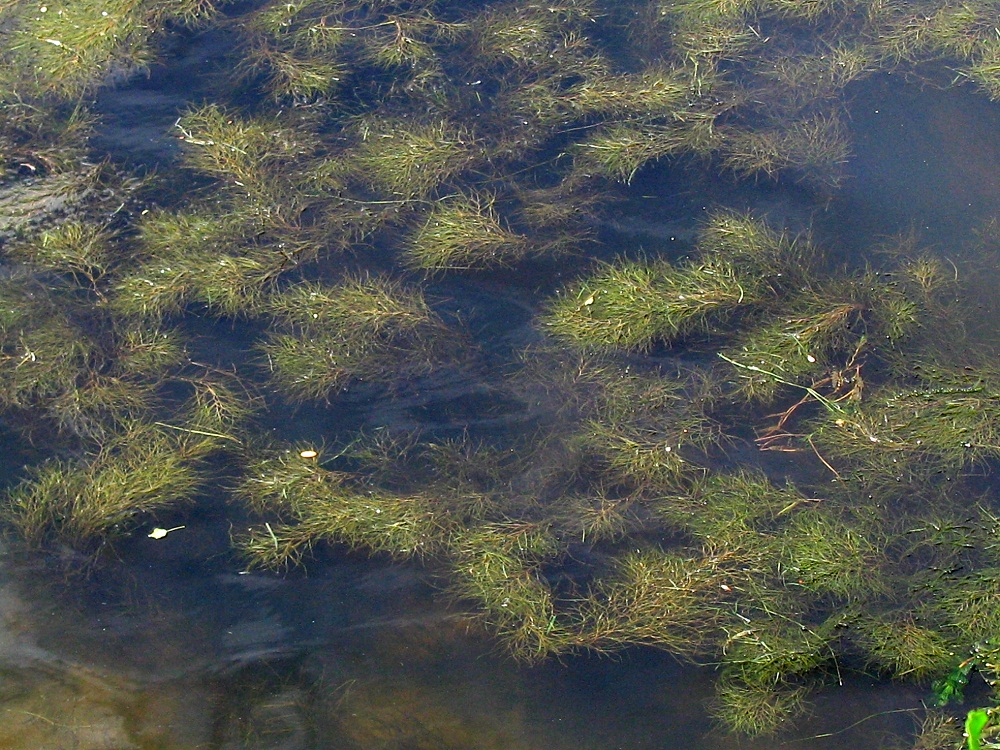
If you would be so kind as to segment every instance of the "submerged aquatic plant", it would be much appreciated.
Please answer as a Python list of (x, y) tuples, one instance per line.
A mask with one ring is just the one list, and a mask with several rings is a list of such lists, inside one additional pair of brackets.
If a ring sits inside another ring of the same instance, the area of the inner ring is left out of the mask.
[(286, 326), (287, 333), (275, 332), (262, 347), (275, 387), (292, 400), (325, 398), (353, 380), (373, 380), (391, 384), (404, 378), (420, 375), (443, 363), (455, 362), (460, 355), (460, 340), (431, 309), (418, 291), (407, 289), (387, 279), (348, 279), (333, 288), (306, 283), (292, 287), (272, 297), (269, 306), (274, 316)]
[[(4, 497), (5, 521), (34, 545), (60, 540), (84, 548), (129, 533), (140, 519), (198, 498), (211, 455), (230, 450), (218, 465), (238, 477), (235, 495), (255, 517), (233, 542), (251, 565), (285, 569), (326, 543), (426, 565), (450, 595), (523, 658), (647, 646), (720, 667), (715, 716), (748, 735), (775, 731), (801, 711), (809, 682), (836, 667), (843, 653), (893, 678), (925, 679), (953, 668), (950, 652), (976, 653), (976, 670), (995, 682), (1000, 534), (993, 495), (974, 491), (968, 472), (992, 469), (998, 458), (995, 368), (933, 351), (943, 320), (944, 262), (899, 243), (875, 267), (837, 269), (812, 237), (736, 211), (711, 210), (691, 251), (676, 257), (601, 246), (601, 213), (659, 158), (681, 166), (671, 177), (721, 168), (730, 179), (800, 180), (802, 195), (830, 196), (850, 148), (838, 97), (847, 84), (899, 60), (918, 73), (926, 59), (947, 54), (963, 78), (996, 93), (995, 3), (691, 0), (618, 4), (576, 0), (487, 3), (311, 0), (259, 2), (217, 19), (231, 43), (232, 88), (219, 87), (178, 119), (185, 168), (202, 188), (176, 197), (173, 165), (141, 189), (108, 191), (86, 166), (89, 94), (152, 63), (176, 23), (209, 23), (222, 4), (204, 0), (10, 3), (0, 8), (5, 68), (0, 73), (0, 227), (5, 277), (0, 289), (0, 403), (5, 421), (29, 436), (54, 436), (55, 453)], [(333, 455), (314, 445), (257, 446), (247, 437), (261, 371), (286, 402), (332, 401), (357, 382), (378, 383), (390, 399), (415, 382), (445, 380), (472, 348), (442, 309), (479, 321), (495, 308), (430, 300), (430, 284), (464, 296), (469, 269), (498, 269), (474, 284), (521, 283), (524, 330), (478, 330), (490, 369), (463, 368), (454, 406), (461, 414), (429, 434), (385, 431), (359, 439), (341, 424), (329, 439), (344, 447)], [(220, 317), (237, 327), (257, 362), (200, 338)], [(756, 446), (789, 452), (792, 465), (757, 455), (746, 435), (758, 419), (776, 420)], [(559, 297), (538, 301), (568, 271), (550, 265), (556, 251), (584, 259)], [(486, 391), (505, 400), (486, 410), (470, 402)], [(792, 452), (824, 463), (823, 483)], [(593, 266), (584, 243), (596, 242), (607, 262)], [(927, 738), (948, 733), (929, 723)], [(513, 378), (506, 359), (522, 360)], [(974, 730), (985, 745), (989, 724)]]
[(432, 271), (455, 270), (513, 264), (529, 252), (532, 245), (527, 238), (505, 227), (493, 207), (494, 198), (477, 196), (465, 197), (459, 196), (437, 204), (428, 217), (425, 224), (416, 232), (407, 251), (407, 261), (415, 267)]
[(135, 424), (104, 442), (96, 452), (77, 460), (51, 460), (34, 469), (27, 479), (7, 493), (3, 502), (5, 518), (29, 544), (37, 545), (54, 540), (84, 547), (129, 534), (142, 519), (158, 511), (189, 503), (207, 478), (201, 460), (211, 444), (206, 439), (190, 431), (175, 432), (156, 425)]

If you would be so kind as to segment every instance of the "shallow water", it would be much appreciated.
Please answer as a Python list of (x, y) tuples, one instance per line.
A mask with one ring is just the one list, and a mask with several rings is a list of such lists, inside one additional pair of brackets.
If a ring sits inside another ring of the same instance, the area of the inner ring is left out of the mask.
[[(311, 562), (305, 571), (283, 575), (246, 571), (227, 552), (230, 520), (221, 504), (157, 523), (181, 527), (159, 540), (139, 534), (98, 563), (71, 553), (28, 554), (13, 544), (0, 554), (0, 748), (15, 750), (235, 749), (440, 750), (465, 749), (635, 750), (878, 747), (914, 732), (925, 693), (919, 688), (889, 684), (846, 668), (818, 693), (811, 714), (778, 739), (743, 740), (720, 732), (709, 717), (713, 670), (679, 664), (667, 654), (636, 648), (612, 657), (576, 656), (529, 667), (515, 662), (441, 597), (432, 570), (339, 552)], [(1000, 213), (1000, 108), (964, 88), (946, 90), (884, 74), (853, 88), (851, 131), (855, 147), (844, 189), (822, 203), (803, 185), (721, 181), (695, 167), (649, 169), (637, 177), (630, 198), (601, 229), (608, 246), (681, 254), (690, 249), (696, 227), (711, 205), (745, 208), (792, 230), (812, 226), (827, 246), (841, 249), (844, 259), (856, 263), (872, 238), (915, 228), (936, 253), (960, 266), (975, 242), (974, 229)], [(519, 432), (545, 413), (498, 401), (482, 376), (460, 372), (418, 384), (391, 399), (359, 390), (329, 408), (271, 415), (267, 428), (286, 438), (340, 444), (358, 429), (423, 427), (438, 434)], [(178, 50), (178, 64), (101, 95), (109, 125), (95, 144), (119, 160), (148, 165), (173, 158), (176, 146), (169, 129), (186, 99), (177, 82), (211, 56), (213, 38)], [(431, 288), (443, 310), (458, 312), (498, 360), (532, 341), (531, 314), (560, 279), (563, 269), (549, 267), (537, 276), (513, 274), (490, 281), (441, 281)], [(978, 275), (980, 339), (993, 344), (999, 316), (995, 267)], [(11, 478), (45, 451), (0, 432), (0, 476)], [(236, 329), (204, 324), (220, 347), (241, 347)]]

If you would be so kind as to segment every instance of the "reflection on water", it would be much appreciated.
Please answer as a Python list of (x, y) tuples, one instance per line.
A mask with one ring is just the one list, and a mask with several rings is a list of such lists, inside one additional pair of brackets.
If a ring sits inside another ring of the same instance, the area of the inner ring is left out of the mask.
[[(415, 569), (346, 559), (288, 578), (225, 569), (190, 571), (162, 556), (138, 554), (118, 564), (69, 573), (77, 561), (63, 560), (49, 569), (11, 552), (3, 556), (0, 589), (0, 748), (7, 750), (91, 750), (223, 748), (375, 750), (717, 748), (772, 748), (775, 740), (748, 741), (711, 730), (704, 706), (712, 691), (712, 670), (683, 667), (664, 654), (638, 650), (609, 658), (579, 657), (528, 668), (510, 661), (437, 598), (425, 575)], [(804, 748), (830, 748), (912, 730), (913, 719), (898, 710), (915, 708), (921, 696), (913, 689), (890, 689), (855, 676), (823, 696), (814, 717), (803, 723)], [(886, 713), (843, 733), (851, 723), (882, 712)], [(168, 538), (182, 546), (181, 532)]]

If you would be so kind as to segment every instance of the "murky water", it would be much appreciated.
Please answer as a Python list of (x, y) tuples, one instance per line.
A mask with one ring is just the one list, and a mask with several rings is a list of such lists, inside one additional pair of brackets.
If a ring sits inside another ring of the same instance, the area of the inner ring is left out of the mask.
[[(157, 521), (176, 529), (160, 540), (140, 535), (97, 562), (70, 552), (27, 553), (14, 543), (0, 553), (0, 748), (12, 750), (172, 750), (258, 748), (272, 750), (454, 750), (465, 749), (630, 750), (881, 747), (914, 732), (925, 693), (919, 688), (889, 684), (851, 669), (828, 675), (808, 717), (778, 739), (744, 740), (717, 730), (706, 707), (712, 696), (713, 669), (683, 665), (657, 650), (631, 649), (612, 657), (576, 656), (528, 667), (514, 661), (441, 596), (435, 571), (337, 551), (287, 575), (245, 571), (229, 552), (230, 516), (221, 502)], [(960, 264), (976, 240), (974, 231), (1000, 212), (1000, 108), (964, 88), (946, 90), (884, 74), (853, 88), (850, 127), (855, 150), (844, 189), (821, 203), (804, 186), (719, 180), (695, 167), (649, 169), (636, 177), (630, 199), (601, 230), (609, 245), (684, 254), (708, 206), (744, 207), (791, 229), (813, 226), (825, 244), (856, 263), (872, 238), (916, 228), (937, 255)], [(489, 382), (458, 377), (375, 402), (363, 390), (326, 409), (274, 415), (268, 427), (285, 438), (342, 443), (357, 429), (426, 427), (441, 434), (517, 432), (538, 417), (516, 405), (493, 403)], [(145, 165), (172, 158), (176, 146), (169, 129), (186, 100), (176, 83), (210, 56), (212, 41), (178, 51), (177, 64), (101, 96), (110, 124), (95, 144), (117, 158)], [(531, 315), (561, 278), (558, 266), (536, 276), (512, 274), (491, 281), (435, 280), (441, 306), (459, 312), (499, 359), (532, 340)], [(981, 340), (995, 343), (999, 312), (995, 269), (984, 269), (977, 282)], [(0, 473), (10, 481), (45, 451), (0, 432)], [(213, 332), (239, 350), (238, 331), (215, 325)]]

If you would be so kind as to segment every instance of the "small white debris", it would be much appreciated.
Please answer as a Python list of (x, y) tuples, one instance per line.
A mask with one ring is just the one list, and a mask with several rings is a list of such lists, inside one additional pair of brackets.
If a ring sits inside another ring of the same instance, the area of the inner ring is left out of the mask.
[(147, 536), (153, 539), (161, 539), (165, 537), (171, 532), (185, 528), (185, 526), (179, 526), (168, 529), (158, 527), (154, 528)]

